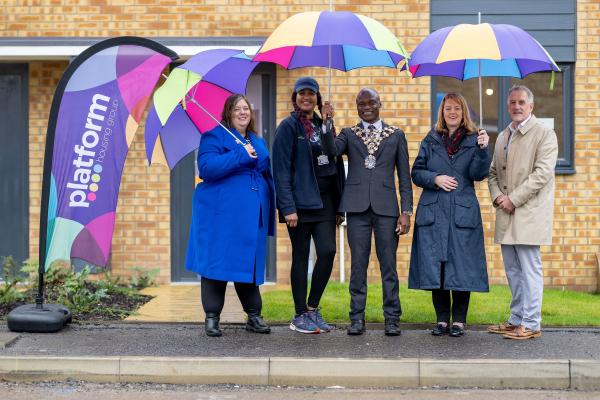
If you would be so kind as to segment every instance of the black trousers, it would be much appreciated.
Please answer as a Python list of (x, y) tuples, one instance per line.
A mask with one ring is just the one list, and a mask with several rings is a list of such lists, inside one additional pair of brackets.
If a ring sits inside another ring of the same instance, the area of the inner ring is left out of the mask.
[(379, 262), (382, 282), (383, 300), (383, 312), (386, 320), (399, 320), (401, 313), (401, 306), (399, 296), (399, 289), (398, 276), (396, 268), (396, 255), (399, 239), (395, 231), (397, 223), (396, 217), (378, 215), (371, 208), (361, 213), (347, 213), (348, 231), (348, 240), (351, 252), (351, 273), (349, 286), (350, 296), (350, 311), (349, 316), (351, 320), (364, 319), (367, 294), (367, 271), (371, 250), (371, 239), (374, 232), (377, 257)]
[(454, 322), (466, 323), (467, 314), (470, 300), (470, 291), (445, 290), (443, 287), (445, 263), (442, 263), (441, 268), (441, 288), (432, 290), (432, 299), (437, 318), (437, 322), (444, 322), (449, 323), (451, 319)]
[[(203, 277), (201, 279), (201, 298), (204, 311), (206, 314), (211, 313), (220, 315), (224, 305), (227, 285), (228, 281), (215, 280)], [(255, 283), (246, 283), (234, 282), (235, 289), (245, 312), (252, 315), (260, 315), (262, 308), (262, 301), (259, 288)]]
[[(317, 308), (330, 277), (336, 252), (336, 226), (335, 221), (322, 221), (318, 222), (299, 222), (295, 228), (288, 227), (292, 248), (291, 284), (296, 316), (306, 311), (308, 306), (312, 308)], [(311, 286), (307, 301), (308, 281), (308, 266), (311, 236), (314, 240), (317, 259), (313, 269)]]

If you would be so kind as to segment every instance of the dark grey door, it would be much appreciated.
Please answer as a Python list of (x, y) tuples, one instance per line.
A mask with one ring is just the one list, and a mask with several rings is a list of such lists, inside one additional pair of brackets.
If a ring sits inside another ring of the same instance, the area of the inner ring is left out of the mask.
[(178, 282), (193, 281), (197, 280), (196, 274), (185, 269), (185, 263), (192, 212), (192, 198), (195, 187), (195, 158), (196, 152), (192, 152), (182, 159), (175, 168), (171, 172), (171, 275), (171, 282)]
[[(195, 186), (195, 176), (196, 172), (195, 159), (196, 154), (192, 153), (182, 159), (171, 173), (171, 281), (175, 282), (196, 281), (198, 277), (185, 269), (185, 264), (192, 210), (192, 199)], [(257, 129), (262, 134), (270, 149), (273, 141), (273, 136), (275, 129), (275, 67), (271, 64), (264, 64), (257, 67), (250, 78), (247, 89), (247, 95), (256, 113)], [(267, 261), (265, 280), (272, 282), (276, 280), (275, 247), (275, 238), (268, 238)]]
[(28, 110), (28, 64), (0, 64), (0, 212), (0, 256), (12, 255), (18, 264), (28, 257), (29, 251), (29, 195), (29, 191)]

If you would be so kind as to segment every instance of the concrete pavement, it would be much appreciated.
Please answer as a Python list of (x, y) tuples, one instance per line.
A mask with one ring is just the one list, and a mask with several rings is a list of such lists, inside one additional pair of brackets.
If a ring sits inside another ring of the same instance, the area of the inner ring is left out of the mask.
[(269, 336), (246, 332), (241, 325), (226, 325), (222, 338), (209, 338), (204, 335), (202, 326), (197, 324), (119, 324), (73, 325), (56, 334), (13, 334), (0, 326), (0, 339), (5, 340), (6, 348), (0, 347), (0, 378), (9, 380), (28, 379), (64, 380), (69, 378), (101, 382), (144, 382), (204, 384), (225, 383), (243, 384), (364, 387), (392, 387), (415, 388), (425, 386), (505, 388), (586, 389), (600, 389), (600, 329), (544, 329), (542, 338), (528, 341), (510, 341), (480, 330), (469, 330), (464, 338), (432, 337), (425, 327), (405, 326), (401, 337), (385, 337), (380, 326), (372, 325), (364, 336), (349, 337), (343, 329), (320, 335), (302, 335), (277, 325)]

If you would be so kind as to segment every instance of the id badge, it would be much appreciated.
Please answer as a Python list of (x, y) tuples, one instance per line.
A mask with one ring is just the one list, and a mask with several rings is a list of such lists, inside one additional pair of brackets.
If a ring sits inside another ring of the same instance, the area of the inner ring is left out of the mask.
[(322, 154), (317, 157), (317, 161), (319, 166), (324, 165), (325, 165), (329, 164), (329, 160), (327, 155)]

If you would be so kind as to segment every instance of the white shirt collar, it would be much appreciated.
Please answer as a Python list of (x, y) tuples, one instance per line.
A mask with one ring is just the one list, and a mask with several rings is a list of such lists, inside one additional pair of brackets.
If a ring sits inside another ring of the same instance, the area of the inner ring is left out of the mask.
[(517, 128), (513, 129), (512, 126), (512, 121), (508, 126), (511, 132), (513, 133), (521, 128), (526, 125), (526, 124), (531, 118), (533, 114), (530, 114), (527, 118), (518, 125)]
[(362, 124), (364, 129), (368, 129), (369, 124), (370, 125), (374, 125), (376, 130), (382, 130), (382, 121), (383, 120), (379, 119), (377, 121), (373, 123), (369, 123), (363, 120), (361, 120)]

